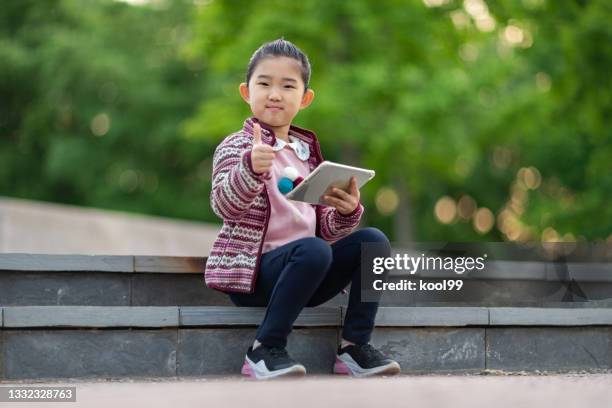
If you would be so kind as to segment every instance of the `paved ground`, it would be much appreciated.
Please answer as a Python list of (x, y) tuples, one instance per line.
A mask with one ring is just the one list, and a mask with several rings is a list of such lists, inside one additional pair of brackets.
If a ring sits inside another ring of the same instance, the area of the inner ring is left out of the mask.
[[(39, 406), (60, 407), (115, 408), (145, 406), (149, 408), (222, 407), (271, 407), (280, 406), (300, 408), (327, 407), (432, 407), (473, 408), (481, 406), (490, 408), (507, 407), (519, 408), (524, 407), (575, 407), (579, 408), (612, 407), (612, 374), (563, 374), (559, 375), (534, 375), (412, 376), (354, 379), (325, 376), (258, 382), (235, 377), (186, 379), (144, 380), (48, 382), (35, 385), (68, 385), (77, 387), (77, 403), (0, 403), (0, 407), (12, 406), (21, 408)], [(34, 385), (26, 382), (2, 382), (0, 387)]]

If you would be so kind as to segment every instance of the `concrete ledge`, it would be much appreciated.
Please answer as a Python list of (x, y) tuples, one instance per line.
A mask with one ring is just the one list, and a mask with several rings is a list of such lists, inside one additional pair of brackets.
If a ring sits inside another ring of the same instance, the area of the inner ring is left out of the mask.
[[(489, 324), (489, 311), (487, 308), (473, 307), (379, 307), (376, 319), (376, 327), (382, 327), (387, 326), (396, 327), (407, 326), (411, 327), (426, 326), (465, 326), (476, 325), (485, 326)], [(346, 308), (342, 308), (343, 314), (342, 319), (344, 319)]]
[[(250, 327), (259, 325), (265, 314), (265, 308), (253, 307), (217, 306), (170, 306), (166, 307), (150, 306), (5, 306), (0, 309), (0, 319), (3, 328), (80, 327), (86, 328), (141, 327), (182, 327), (203, 326)], [(612, 326), (612, 310), (597, 308), (530, 308), (438, 307), (379, 307), (376, 322), (376, 327), (454, 327), (477, 326), (481, 327), (510, 326)], [(342, 327), (346, 311), (346, 307), (321, 307), (305, 308), (295, 323), (295, 327)]]
[(612, 366), (612, 328), (608, 327), (495, 327), (486, 329), (487, 338), (486, 342), (487, 368), (512, 371), (519, 370), (575, 370), (608, 369)]
[(501, 307), (499, 308), (490, 308), (489, 311), (490, 320), (489, 325), (494, 326), (523, 325), (538, 326), (574, 326), (597, 325), (612, 325), (612, 310), (608, 309), (588, 308), (590, 309), (568, 308), (505, 308)]
[(47, 271), (89, 271), (112, 272), (132, 272), (134, 268), (133, 264), (134, 260), (134, 256), (112, 256), (90, 255), (58, 255), (36, 254), (8, 253), (4, 253), (0, 255), (0, 270)]
[[(568, 263), (567, 266), (569, 275), (580, 282), (608, 282), (612, 281), (612, 263), (607, 263)], [(556, 279), (556, 276), (552, 276), (552, 279)]]
[[(203, 273), (122, 272), (118, 273), (89, 271), (17, 271), (5, 270), (0, 272), (0, 306), (70, 306), (74, 305), (95, 306), (234, 306), (227, 294), (206, 287)], [(452, 307), (565, 307), (612, 308), (612, 283), (591, 282), (581, 283), (580, 287), (587, 296), (588, 302), (562, 302), (569, 290), (562, 283), (548, 281), (472, 280), (466, 282), (462, 291), (419, 291), (415, 293), (407, 293), (403, 291), (386, 291), (381, 298), (381, 306), (410, 307), (414, 306), (437, 307), (443, 306)], [(338, 294), (322, 306), (345, 306), (348, 301), (348, 295)], [(163, 270), (178, 271), (181, 264), (174, 265), (166, 263)]]
[[(256, 328), (243, 328), (137, 329), (80, 330), (74, 329), (23, 329), (0, 331), (0, 379), (89, 378), (127, 377), (160, 377), (216, 375), (238, 375), (246, 350), (254, 338)], [(372, 344), (400, 363), (403, 373), (477, 373), (487, 369), (510, 371), (550, 370), (556, 372), (571, 370), (609, 369), (612, 364), (612, 327), (558, 327), (538, 328), (534, 327), (482, 328), (407, 328), (378, 328), (372, 334)], [(309, 373), (330, 373), (341, 331), (336, 328), (307, 328), (294, 330), (288, 339), (288, 351), (297, 360), (304, 363)]]
[(74, 305), (91, 306), (227, 306), (234, 305), (227, 295), (209, 288), (205, 285), (203, 273), (124, 273), (60, 271), (0, 271), (0, 306), (70, 306)]
[[(265, 309), (229, 307), (5, 307), (0, 309), (5, 327), (0, 332), (0, 379), (89, 378), (130, 377), (160, 377), (216, 375), (238, 375), (246, 349), (252, 342)], [(511, 371), (549, 370), (559, 372), (567, 370), (599, 370), (612, 368), (612, 325), (601, 325), (607, 320), (598, 313), (602, 310), (574, 309), (554, 309), (552, 314), (557, 327), (544, 326), (524, 327), (513, 325), (525, 323), (526, 316), (535, 316), (540, 313), (543, 320), (549, 310), (503, 308), (509, 317), (497, 320), (487, 318), (498, 311), (493, 308), (383, 308), (379, 309), (377, 327), (372, 334), (371, 343), (399, 362), (404, 373), (477, 373), (487, 369)], [(305, 364), (309, 373), (330, 374), (341, 332), (341, 308), (306, 308), (288, 339), (288, 350), (294, 358)], [(455, 311), (463, 320), (452, 316)]]
[(0, 270), (17, 271), (82, 271), (105, 272), (139, 272), (162, 273), (203, 273), (207, 257), (180, 257), (158, 256), (128, 256), (118, 255), (114, 256), (96, 255), (64, 255), (9, 253), (0, 253)]
[[(3, 332), (4, 344), (0, 355), (0, 359), (4, 358), (4, 368), (0, 372), (0, 379), (57, 378), (163, 377), (215, 375), (239, 375), (246, 351), (255, 337), (256, 328), (216, 329), (204, 329), (76, 330), (72, 329), (58, 330), (12, 330)], [(309, 373), (330, 374), (335, 357), (336, 345), (338, 341), (338, 330), (333, 328), (295, 329), (288, 340), (287, 348), (291, 355), (306, 366)]]
[(178, 307), (129, 307), (117, 306), (113, 307), (83, 306), (20, 306), (18, 307), (4, 307), (3, 328), (65, 327), (99, 327), (178, 327), (179, 319)]
[[(256, 326), (260, 324), (264, 317), (266, 309), (261, 307), (180, 307), (180, 322), (181, 326), (209, 326), (214, 325), (249, 326)], [(333, 326), (337, 327), (341, 325), (341, 307), (316, 307), (314, 308), (305, 308), (299, 316), (294, 325), (298, 326)]]
[(0, 376), (3, 379), (52, 378), (99, 378), (141, 376), (154, 377), (167, 377), (176, 375), (176, 329), (102, 330), (89, 329), (85, 330), (63, 329), (65, 330), (12, 330), (3, 332), (4, 350), (4, 371)]
[[(0, 270), (25, 271), (78, 271), (123, 272), (178, 273), (203, 273), (207, 257), (155, 256), (139, 256), (73, 255), (58, 255), (14, 253), (0, 253)], [(451, 271), (429, 271), (426, 276), (412, 275), (401, 272), (391, 271), (389, 276), (396, 278), (418, 277), (435, 279), (454, 278), (502, 280), (517, 280), (558, 281), (562, 275), (580, 282), (612, 282), (612, 263), (600, 262), (587, 263), (583, 262), (575, 262), (563, 264), (547, 262), (490, 260), (484, 270), (467, 272), (463, 275), (458, 275)]]
[(165, 273), (204, 273), (207, 257), (180, 257), (158, 256), (134, 256), (134, 272)]

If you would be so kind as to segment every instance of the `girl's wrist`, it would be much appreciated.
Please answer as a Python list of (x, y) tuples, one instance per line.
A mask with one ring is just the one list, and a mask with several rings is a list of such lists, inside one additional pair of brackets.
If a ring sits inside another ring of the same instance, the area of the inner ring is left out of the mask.
[(244, 160), (249, 171), (254, 178), (259, 179), (269, 179), (270, 175), (266, 172), (262, 173), (256, 172), (253, 167), (251, 153), (251, 151), (248, 151), (244, 153)]
[(255, 171), (253, 167), (251, 155), (251, 151), (247, 151), (245, 154), (245, 159), (247, 163), (249, 169), (253, 174), (257, 176), (260, 176), (264, 173), (259, 173)]
[(344, 214), (337, 210), (338, 214), (344, 217), (350, 217), (355, 215), (360, 209), (361, 204), (359, 200), (354, 210), (353, 209), (350, 213)]

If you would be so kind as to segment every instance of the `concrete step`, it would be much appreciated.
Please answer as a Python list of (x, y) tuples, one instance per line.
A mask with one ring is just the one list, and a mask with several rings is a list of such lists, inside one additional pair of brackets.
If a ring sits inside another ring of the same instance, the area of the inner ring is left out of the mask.
[(206, 258), (145, 256), (55, 255), (35, 254), (0, 254), (0, 305), (82, 305), (115, 306), (160, 306), (183, 305), (231, 305), (232, 303), (226, 295), (206, 287), (203, 274)]
[[(203, 275), (206, 257), (67, 255), (24, 254), (0, 254), (0, 305), (9, 306), (50, 305), (133, 306), (228, 306), (233, 304), (226, 295), (206, 287)], [(586, 293), (587, 299), (568, 295), (568, 287), (557, 280), (549, 265), (530, 262), (503, 262), (493, 265), (494, 276), (475, 276), (465, 282), (465, 286), (460, 293), (451, 291), (422, 292), (386, 291), (381, 300), (381, 306), (479, 306), (502, 307), (520, 306), (555, 307), (559, 306), (612, 308), (612, 270), (609, 264), (578, 265), (568, 269), (582, 280), (579, 287)], [(347, 304), (347, 296), (338, 295), (323, 306), (342, 306)], [(389, 280), (396, 282), (410, 277), (402, 275), (392, 275)], [(437, 276), (426, 281), (435, 281), (450, 276)]]
[[(168, 307), (79, 306), (5, 306), (0, 309), (0, 379), (156, 377), (181, 377), (235, 374), (239, 372), (245, 351), (253, 341), (256, 329), (266, 311), (262, 308), (172, 306)], [(380, 307), (371, 343), (400, 362), (404, 373), (476, 373), (484, 370), (533, 371), (599, 370), (612, 368), (612, 310), (593, 308), (384, 307)], [(318, 307), (305, 309), (296, 322), (287, 349), (296, 359), (304, 363), (310, 373), (330, 373), (342, 327), (345, 307)]]

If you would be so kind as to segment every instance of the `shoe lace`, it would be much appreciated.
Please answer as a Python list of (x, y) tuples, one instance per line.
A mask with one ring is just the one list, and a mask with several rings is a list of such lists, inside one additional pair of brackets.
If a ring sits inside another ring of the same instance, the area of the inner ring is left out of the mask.
[(275, 347), (269, 347), (268, 350), (271, 356), (276, 357), (288, 357), (288, 354), (285, 348)]
[(368, 343), (369, 344), (360, 345), (359, 347), (364, 354), (370, 359), (382, 360), (386, 357), (378, 350)]

